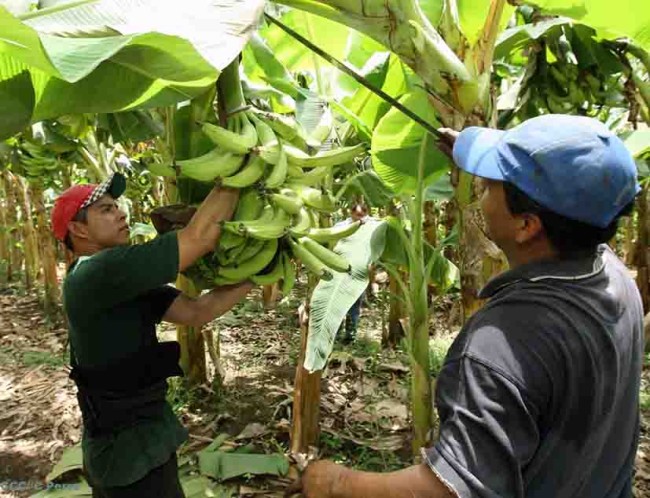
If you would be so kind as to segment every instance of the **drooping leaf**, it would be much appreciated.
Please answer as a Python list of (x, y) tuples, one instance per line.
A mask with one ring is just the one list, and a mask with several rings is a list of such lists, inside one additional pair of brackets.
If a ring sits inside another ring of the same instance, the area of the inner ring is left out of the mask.
[(384, 249), (386, 226), (384, 221), (370, 220), (365, 223), (352, 235), (339, 241), (334, 250), (345, 257), (351, 265), (351, 271), (347, 273), (334, 272), (333, 278), (328, 281), (321, 280), (314, 289), (310, 303), (309, 331), (304, 366), (310, 372), (323, 369), (332, 350), (336, 333), (348, 311), (365, 290), (368, 284), (368, 266), (379, 258)]
[(254, 475), (270, 475), (283, 476), (287, 474), (289, 467), (288, 462), (284, 455), (276, 454), (260, 454), (240, 453), (217, 451), (211, 452), (203, 452), (199, 453), (199, 466), (201, 474), (220, 480), (225, 480), (240, 476), (249, 474)]
[[(2, 99), (16, 102), (0, 122), (0, 140), (18, 131), (25, 125), (25, 104), (29, 105), (31, 122), (69, 114), (97, 112), (106, 113), (146, 107), (160, 107), (191, 98), (204, 92), (214, 84), (219, 72), (241, 51), (257, 21), (263, 6), (262, 0), (235, 1), (231, 0), (194, 0), (191, 9), (174, 2), (157, 2), (153, 0), (101, 0), (38, 16), (21, 22), (0, 6), (0, 89), (4, 95), (9, 87), (13, 93)], [(31, 81), (17, 90), (5, 82), (28, 70)], [(35, 101), (29, 101), (29, 86)]]
[(46, 481), (51, 481), (60, 477), (68, 472), (81, 470), (83, 463), (81, 445), (76, 445), (67, 449), (63, 452), (61, 457), (50, 472), (46, 477)]
[(201, 475), (184, 475), (179, 477), (185, 498), (230, 498), (233, 494), (234, 491), (233, 486), (229, 486), (212, 481), (206, 477)]
[[(397, 193), (411, 194), (415, 192), (417, 181), (417, 166), (422, 140), (426, 131), (417, 123), (397, 109), (391, 109), (380, 121), (372, 137), (371, 150), (373, 166), (385, 184)], [(424, 181), (427, 185), (449, 168), (450, 164), (448, 157), (437, 148), (434, 140), (428, 140)], [(403, 97), (400, 102), (436, 128), (440, 125), (423, 91), (416, 90)]]

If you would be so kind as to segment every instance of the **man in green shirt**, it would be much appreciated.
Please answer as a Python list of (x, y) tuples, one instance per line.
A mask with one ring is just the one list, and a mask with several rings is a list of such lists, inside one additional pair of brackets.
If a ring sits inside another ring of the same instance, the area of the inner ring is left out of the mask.
[(76, 185), (65, 191), (56, 201), (52, 213), (52, 227), (55, 237), (65, 244), (76, 256), (63, 285), (64, 309), (69, 321), (72, 373), (79, 390), (78, 397), (84, 424), (82, 443), (85, 470), (95, 498), (178, 498), (184, 496), (177, 475), (176, 450), (187, 439), (187, 432), (177, 420), (165, 399), (167, 377), (183, 375), (178, 365), (179, 347), (177, 341), (158, 343), (154, 327), (162, 320), (178, 324), (199, 327), (224, 313), (242, 299), (252, 287), (251, 282), (216, 288), (195, 299), (189, 298), (167, 284), (198, 259), (216, 248), (221, 234), (220, 222), (231, 218), (238, 199), (238, 190), (214, 188), (183, 229), (166, 233), (145, 244), (130, 245), (126, 216), (115, 201), (125, 190), (126, 182), (122, 175), (116, 174), (100, 185)]

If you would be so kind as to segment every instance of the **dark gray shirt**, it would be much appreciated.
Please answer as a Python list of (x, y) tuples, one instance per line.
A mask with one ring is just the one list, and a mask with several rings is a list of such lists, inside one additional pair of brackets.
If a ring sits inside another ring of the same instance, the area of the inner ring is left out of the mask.
[(436, 401), (441, 423), (439, 438), (435, 445), (424, 452), (428, 464), (436, 474), (462, 497), (599, 498), (628, 498), (631, 494), (631, 483), (639, 430), (638, 410), (640, 377), (643, 357), (642, 306), (638, 291), (626, 268), (607, 247), (602, 246), (596, 257), (529, 264), (504, 273), (487, 284), (480, 296), (490, 298), (487, 304), (468, 321), (451, 347), (437, 382)]

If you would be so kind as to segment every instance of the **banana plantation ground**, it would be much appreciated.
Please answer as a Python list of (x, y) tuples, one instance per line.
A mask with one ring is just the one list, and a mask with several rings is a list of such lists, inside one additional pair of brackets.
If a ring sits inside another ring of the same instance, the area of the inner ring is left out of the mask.
[[(259, 291), (211, 326), (216, 339), (219, 335), (225, 379), (222, 386), (206, 386), (189, 393), (176, 382), (171, 382), (169, 397), (184, 423), (190, 430), (190, 439), (181, 452), (187, 457), (207, 445), (220, 434), (229, 433), (228, 445), (247, 446), (255, 453), (285, 453), (288, 447), (293, 381), (298, 354), (299, 334), (295, 317), (301, 292), (301, 286), (291, 301), (280, 303), (274, 310), (263, 310)], [(15, 287), (0, 289), (0, 487), (0, 497), (27, 497), (35, 491), (7, 491), (8, 482), (41, 483), (63, 451), (80, 441), (80, 419), (72, 382), (68, 380), (66, 366), (66, 331), (64, 322), (47, 320), (40, 310), (37, 298)], [(381, 351), (380, 341), (384, 308), (384, 292), (381, 288), (363, 309), (358, 340), (353, 346), (337, 346), (323, 377), (321, 405), (321, 455), (363, 469), (390, 470), (407, 464), (409, 455), (409, 425), (406, 401), (408, 392), (407, 359), (399, 352)], [(642, 399), (642, 440), (637, 456), (636, 498), (650, 497), (650, 362), (646, 362)], [(439, 368), (447, 346), (457, 329), (453, 298), (437, 303), (438, 312), (431, 326), (443, 332), (431, 352), (433, 369)], [(231, 480), (233, 496), (281, 496), (288, 478), (243, 478)], [(159, 331), (163, 338), (173, 338), (174, 330), (170, 327)]]

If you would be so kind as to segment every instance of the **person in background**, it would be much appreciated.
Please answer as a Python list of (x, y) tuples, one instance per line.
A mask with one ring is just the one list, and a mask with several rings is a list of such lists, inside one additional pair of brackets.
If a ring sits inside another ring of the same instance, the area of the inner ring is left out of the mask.
[[(345, 320), (344, 333), (342, 340), (343, 344), (352, 344), (356, 339), (357, 331), (360, 319), (361, 307), (364, 301), (365, 291), (363, 292), (347, 313)], [(350, 212), (350, 217), (343, 223), (353, 223), (357, 221), (365, 221), (368, 216), (368, 207), (362, 203), (355, 203)]]

